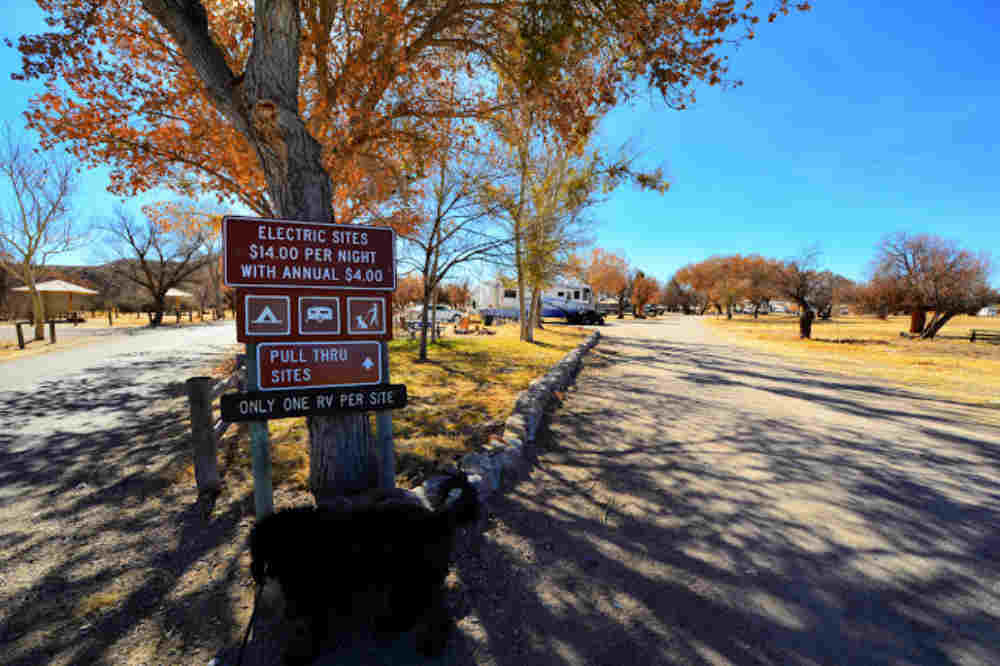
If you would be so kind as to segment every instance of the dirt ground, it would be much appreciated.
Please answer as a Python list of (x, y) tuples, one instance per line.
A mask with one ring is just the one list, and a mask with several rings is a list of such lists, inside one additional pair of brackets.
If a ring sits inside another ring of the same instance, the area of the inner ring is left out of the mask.
[(663, 320), (609, 327), (551, 422), (536, 469), (493, 507), (496, 517), (475, 562), (490, 561), (491, 580), (505, 582), (499, 589), (470, 584), (470, 609), (462, 624), (476, 664), (610, 665), (615, 664), (1000, 664), (1000, 429), (980, 424), (983, 408), (932, 399), (898, 388), (821, 372), (800, 371), (782, 359), (725, 345), (695, 318), (669, 317)]
[[(982, 423), (986, 410), (848, 376), (799, 369), (781, 358), (727, 345), (696, 318), (669, 317), (649, 322), (625, 322), (607, 326), (576, 382), (551, 417), (531, 474), (492, 504), (483, 535), (460, 550), (450, 582), (459, 629), (440, 664), (488, 666), (597, 666), (690, 664), (795, 666), (884, 664), (987, 665), (1000, 663), (1000, 470), (1000, 429)], [(316, 665), (421, 664), (403, 642), (388, 652), (337, 651)]]
[[(432, 663), (486, 666), (618, 666), (622, 664), (999, 664), (1000, 653), (1000, 428), (983, 424), (984, 409), (846, 376), (799, 368), (780, 358), (725, 344), (695, 318), (669, 317), (652, 321), (612, 322), (549, 421), (531, 472), (490, 505), (480, 532), (464, 535), (449, 582), (449, 600), (459, 625), (444, 657)], [(168, 485), (148, 495), (148, 479), (170, 469), (171, 455), (183, 450), (183, 430), (156, 429), (161, 414), (137, 412), (133, 431), (79, 448), (49, 432), (56, 459), (30, 462), (5, 455), (5, 478), (51, 482), (25, 498), (34, 512), (14, 528), (0, 510), (5, 567), (0, 560), (0, 651), (8, 664), (205, 664), (223, 648), (227, 665), (249, 616), (252, 597), (244, 541), (252, 521), (252, 504), (238, 492), (225, 492), (209, 521), (198, 513), (191, 484)], [(385, 651), (330, 654), (318, 664), (419, 664), (406, 637)], [(307, 499), (277, 494), (278, 507)]]

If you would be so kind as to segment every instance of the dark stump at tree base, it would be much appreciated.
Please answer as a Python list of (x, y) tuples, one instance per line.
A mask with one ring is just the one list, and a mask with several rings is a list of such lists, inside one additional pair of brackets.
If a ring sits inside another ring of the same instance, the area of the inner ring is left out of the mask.
[(811, 329), (815, 315), (811, 309), (805, 309), (799, 320), (800, 334), (800, 338), (805, 339), (811, 339)]

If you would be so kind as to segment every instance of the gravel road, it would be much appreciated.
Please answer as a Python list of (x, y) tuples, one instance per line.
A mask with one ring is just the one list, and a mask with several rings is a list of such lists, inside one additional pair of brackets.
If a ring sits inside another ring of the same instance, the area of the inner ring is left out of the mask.
[[(458, 627), (440, 664), (468, 666), (601, 666), (681, 664), (804, 666), (851, 664), (993, 666), (1000, 662), (1000, 429), (984, 424), (984, 410), (846, 376), (801, 369), (779, 358), (723, 343), (693, 317), (668, 317), (646, 323), (612, 320), (542, 435), (533, 469), (491, 505), (480, 536), (463, 537), (448, 586)], [(231, 324), (214, 330), (183, 329), (32, 359), (32, 366), (0, 362), (0, 489), (0, 550), (11, 559), (0, 558), (0, 650), (9, 664), (204, 664), (223, 646), (236, 646), (250, 613), (243, 540), (250, 526), (247, 501), (227, 500), (214, 513), (210, 529), (194, 510), (191, 489), (130, 482), (164, 448), (158, 435), (138, 446), (132, 442), (159, 421), (144, 409), (154, 397), (177, 395), (193, 368), (220, 357), (234, 339)], [(382, 653), (327, 654), (318, 664), (419, 664), (406, 637)], [(61, 609), (57, 600), (70, 595), (92, 607)], [(101, 595), (120, 586), (128, 592), (107, 599)], [(302, 500), (278, 496), (277, 506)]]
[[(197, 369), (221, 360), (235, 345), (235, 329), (232, 321), (182, 328), (130, 329), (93, 344), (0, 363), (0, 457), (29, 453), (34, 456), (51, 454), (61, 441), (84, 440), (91, 434), (129, 425), (136, 413), (161, 397), (177, 395), (185, 380)], [(6, 497), (22, 488), (4, 461), (0, 461), (0, 497)]]
[[(241, 514), (220, 516), (220, 531), (204, 530), (192, 503), (192, 484), (174, 484), (160, 473), (185, 455), (188, 438), (184, 425), (184, 381), (237, 352), (232, 321), (178, 328), (132, 329), (89, 344), (0, 363), (0, 582), (0, 654), (5, 665), (76, 664), (189, 663), (179, 656), (177, 609), (191, 607), (191, 598), (173, 602), (167, 592), (181, 588), (177, 581), (180, 573), (210, 565), (220, 546), (239, 548), (232, 531)], [(228, 617), (233, 610), (220, 607), (219, 595), (201, 592), (206, 604), (201, 617)], [(198, 649), (200, 641), (220, 638), (188, 631), (183, 634), (187, 653)], [(228, 635), (238, 630), (214, 619), (211, 624)]]
[(802, 666), (883, 664), (1000, 665), (1000, 429), (979, 424), (984, 410), (848, 377), (797, 368), (778, 358), (724, 344), (694, 318), (670, 317), (645, 323), (613, 320), (551, 421), (536, 469), (493, 507), (494, 518), (477, 556), (462, 555), (457, 572), (467, 599), (452, 662), (482, 666), (577, 666), (685, 664)]

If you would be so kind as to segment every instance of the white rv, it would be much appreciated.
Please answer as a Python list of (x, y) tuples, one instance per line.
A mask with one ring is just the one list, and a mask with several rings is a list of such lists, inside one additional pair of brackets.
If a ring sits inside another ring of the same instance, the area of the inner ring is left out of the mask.
[[(559, 281), (542, 292), (542, 316), (561, 317), (569, 313), (577, 313), (595, 309), (595, 298), (593, 292), (587, 284), (570, 281)], [(493, 314), (510, 317), (518, 316), (519, 301), (516, 287), (505, 287), (498, 281), (490, 281), (479, 284), (473, 291), (474, 307), (480, 311), (494, 311)], [(525, 303), (526, 307), (530, 304), (531, 292), (525, 293)]]

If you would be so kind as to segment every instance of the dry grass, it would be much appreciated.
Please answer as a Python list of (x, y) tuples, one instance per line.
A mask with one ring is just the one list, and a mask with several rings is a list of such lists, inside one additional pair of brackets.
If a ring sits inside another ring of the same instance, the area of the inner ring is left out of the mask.
[(731, 322), (723, 317), (707, 317), (703, 319), (734, 343), (793, 358), (806, 366), (874, 378), (949, 399), (976, 405), (1000, 406), (1000, 345), (968, 342), (971, 328), (1000, 331), (1000, 318), (956, 317), (943, 328), (937, 339), (928, 341), (903, 338), (899, 333), (909, 329), (909, 317), (891, 317), (885, 321), (872, 317), (843, 317), (825, 321), (817, 320), (813, 327), (813, 340), (799, 340), (797, 317), (786, 315), (771, 315), (754, 320), (749, 316), (735, 315)]
[[(490, 327), (498, 334), (489, 336), (447, 334), (438, 344), (428, 347), (428, 362), (418, 362), (418, 342), (400, 338), (390, 343), (391, 382), (407, 385), (408, 406), (393, 412), (393, 429), (397, 461), (397, 483), (405, 488), (417, 485), (436, 468), (450, 463), (463, 454), (480, 449), (491, 437), (502, 433), (503, 422), (510, 412), (517, 395), (579, 344), (588, 334), (582, 329), (558, 325), (537, 332), (535, 345), (518, 341), (518, 324)], [(308, 434), (305, 418), (269, 420), (274, 485), (305, 490), (308, 480)], [(251, 475), (248, 432), (245, 426), (233, 427), (220, 445), (222, 464), (229, 484), (237, 480), (249, 482)]]

